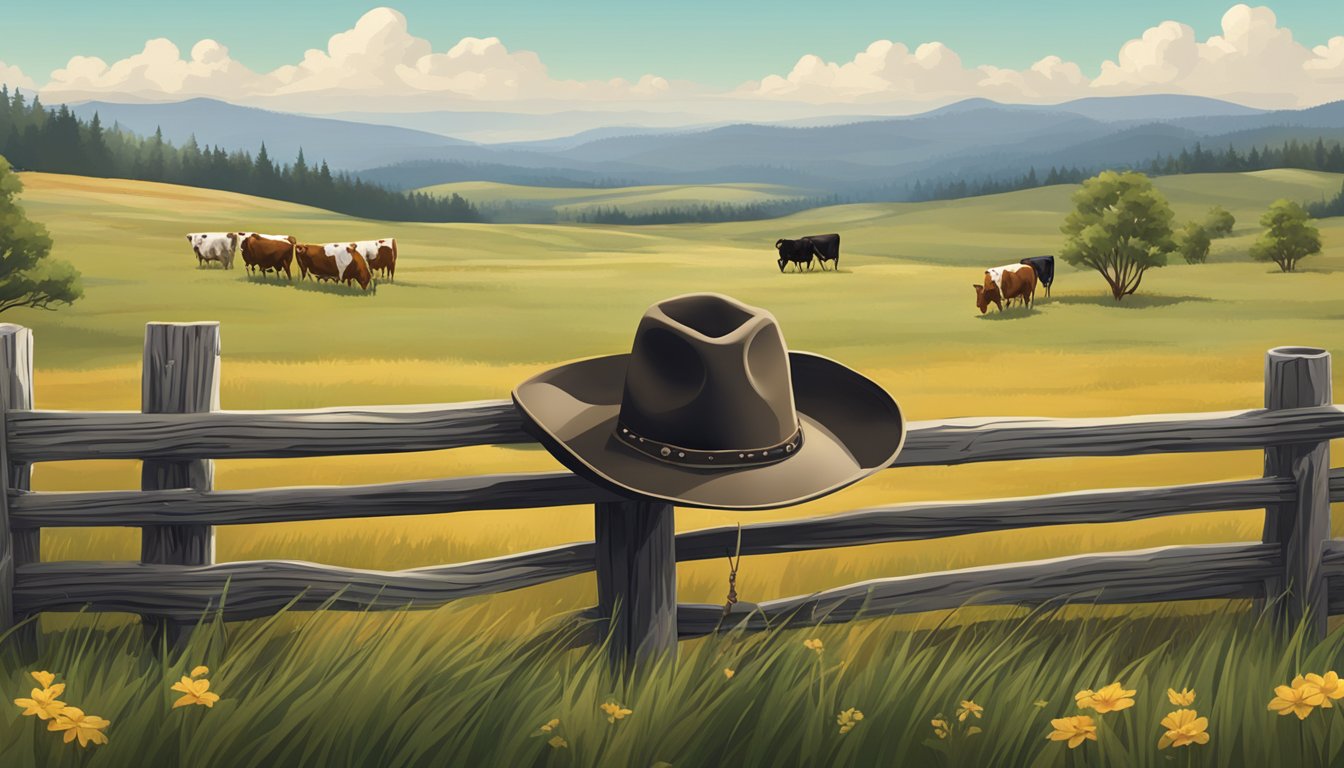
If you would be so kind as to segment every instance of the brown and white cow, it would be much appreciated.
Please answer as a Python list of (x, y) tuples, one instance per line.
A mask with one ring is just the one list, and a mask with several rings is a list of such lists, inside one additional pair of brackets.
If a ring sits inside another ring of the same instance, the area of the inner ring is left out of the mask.
[(376, 272), (381, 272), (390, 280), (394, 279), (395, 269), (397, 258), (397, 244), (395, 238), (387, 238), (383, 239), (359, 241), (350, 244), (359, 251), (366, 261), (371, 271)]
[(349, 243), (324, 244), (326, 245), (303, 244), (296, 246), (295, 255), (303, 279), (310, 274), (318, 281), (329, 280), (349, 284), (353, 281), (358, 282), (362, 289), (367, 290), (372, 280), (367, 261), (354, 245)]
[(198, 267), (202, 266), (207, 262), (214, 261), (218, 262), (226, 269), (232, 269), (233, 262), (237, 249), (239, 237), (237, 233), (229, 232), (217, 232), (213, 233), (192, 233), (185, 235), (198, 260)]
[(241, 238), (240, 248), (245, 264), (250, 272), (258, 269), (263, 275), (270, 271), (276, 271), (277, 277), (282, 268), (288, 280), (292, 279), (291, 264), (294, 258), (296, 240), (291, 236), (254, 233), (238, 233)]
[(1003, 312), (1003, 302), (1009, 302), (1013, 299), (1021, 299), (1028, 307), (1032, 303), (1037, 282), (1036, 273), (1031, 266), (1024, 264), (1012, 264), (986, 270), (982, 284), (972, 284), (976, 292), (976, 304), (982, 315), (986, 312), (991, 301)]

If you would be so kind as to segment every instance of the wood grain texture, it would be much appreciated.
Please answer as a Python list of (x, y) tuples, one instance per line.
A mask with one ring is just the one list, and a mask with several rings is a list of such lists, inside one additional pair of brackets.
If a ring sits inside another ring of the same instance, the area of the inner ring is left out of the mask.
[(982, 567), (863, 582), (816, 593), (763, 602), (751, 608), (740, 606), (724, 621), (720, 605), (678, 605), (679, 636), (685, 639), (736, 626), (756, 631), (788, 624), (807, 625), (844, 622), (863, 618), (951, 609), (973, 605), (1034, 605), (1050, 602), (1079, 602), (1109, 604), (1224, 598), (1252, 598), (1263, 594), (1264, 579), (1281, 567), (1277, 546), (1257, 543), (1170, 547), (1110, 554), (1094, 554), (1007, 565)]
[(435, 607), (463, 597), (512, 590), (594, 570), (592, 545), (570, 545), (460, 564), (389, 572), (335, 567), (295, 561), (254, 561), (195, 566), (118, 562), (67, 561), (32, 564), (16, 570), (15, 606), (24, 611), (109, 611), (148, 614), (190, 623), (223, 607), (223, 618), (235, 620), (263, 617), (284, 609), (313, 610), (326, 606), (338, 610), (377, 610)]
[(520, 420), (510, 400), (460, 404), (358, 407), (275, 411), (221, 411), (205, 414), (139, 414), (132, 412), (91, 412), (35, 411), (10, 418), (9, 428), (15, 442), (16, 455), (28, 461), (109, 458), (139, 458), (180, 459), (204, 456), (214, 458), (275, 458), (425, 451), (486, 444), (516, 444), (536, 442), (522, 430)]
[(302, 487), (230, 491), (197, 491), (185, 489), (157, 491), (47, 492), (15, 494), (11, 499), (11, 523), (19, 529), (36, 527), (131, 526), (175, 524), (185, 522), (220, 525), (433, 514), (448, 512), (581, 505), (620, 499), (569, 472), (503, 474), (355, 486)]
[(668, 503), (641, 500), (599, 503), (595, 505), (595, 563), (598, 599), (598, 616), (610, 623), (609, 655), (614, 668), (628, 672), (642, 662), (675, 655), (677, 644), (676, 609), (676, 570), (674, 540), (674, 508)]
[[(145, 335), (142, 377), (142, 411), (150, 414), (207, 412), (219, 409), (220, 337), (218, 322), (198, 323), (148, 323)], [(214, 562), (215, 543), (213, 527), (191, 521), (169, 526), (147, 525), (142, 532), (141, 562), (185, 565), (206, 565)], [(207, 458), (183, 460), (146, 459), (142, 464), (141, 490), (151, 491), (179, 488), (207, 491), (213, 487), (213, 461)]]
[[(16, 534), (12, 529), (8, 507), (9, 489), (27, 485), (27, 468), (11, 462), (6, 439), (0, 435), (0, 489), (5, 489), (6, 500), (0, 500), (0, 634), (9, 630), (22, 615), (15, 610), (14, 597), (16, 566), (21, 562), (31, 562), (38, 544), (30, 534)], [(31, 407), (31, 331), (21, 326), (7, 323), (0, 325), (0, 421), (11, 411), (25, 402)]]
[[(1318, 440), (1267, 447), (1264, 457), (1264, 476), (1282, 478), (1294, 484), (1292, 498), (1267, 507), (1262, 540), (1280, 548), (1284, 569), (1265, 585), (1268, 598), (1285, 597), (1273, 604), (1282, 626), (1295, 629), (1305, 618), (1308, 636), (1318, 641), (1326, 636), (1329, 600), (1322, 565), (1324, 542), (1330, 537), (1329, 440)], [(1283, 347), (1267, 351), (1265, 369), (1265, 407), (1271, 411), (1324, 405), (1332, 402), (1330, 355), (1320, 348)]]

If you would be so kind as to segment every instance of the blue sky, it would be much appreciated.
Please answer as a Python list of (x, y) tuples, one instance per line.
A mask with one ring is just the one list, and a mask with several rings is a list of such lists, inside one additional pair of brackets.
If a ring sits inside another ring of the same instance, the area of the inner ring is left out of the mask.
[[(1201, 39), (1219, 32), (1219, 21), (1231, 0), (1128, 0), (1101, 4), (1084, 0), (947, 0), (937, 3), (878, 0), (855, 2), (731, 0), (685, 0), (638, 4), (608, 0), (564, 3), (551, 0), (513, 0), (484, 3), (405, 0), (388, 4), (407, 15), (411, 32), (443, 50), (465, 36), (498, 36), (511, 50), (528, 49), (538, 52), (554, 77), (579, 79), (634, 78), (646, 73), (726, 87), (771, 73), (786, 72), (804, 52), (843, 62), (874, 40), (884, 38), (912, 45), (937, 40), (955, 50), (966, 64), (1022, 68), (1050, 53), (1078, 63), (1086, 75), (1095, 76), (1101, 60), (1114, 58), (1121, 44), (1162, 21), (1171, 18), (1192, 26)], [(167, 37), (185, 51), (201, 38), (212, 37), (227, 46), (234, 57), (258, 72), (297, 61), (305, 49), (322, 46), (328, 36), (346, 29), (375, 4), (364, 0), (306, 0), (279, 2), (236, 0), (226, 3), (60, 0), (6, 0), (0, 59), (41, 81), (74, 54), (97, 56), (111, 62), (139, 51), (148, 37)], [(1344, 0), (1280, 0), (1269, 5), (1298, 41), (1311, 47), (1344, 32)]]

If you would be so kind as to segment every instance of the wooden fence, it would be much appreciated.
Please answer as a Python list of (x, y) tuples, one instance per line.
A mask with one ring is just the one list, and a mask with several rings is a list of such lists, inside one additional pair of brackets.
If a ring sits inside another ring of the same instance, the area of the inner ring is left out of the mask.
[[(1199, 512), (1266, 509), (1263, 541), (1103, 553), (877, 580), (736, 608), (726, 619), (719, 605), (676, 604), (675, 562), (724, 557), (734, 549), (738, 531), (728, 527), (674, 534), (671, 505), (614, 495), (566, 472), (507, 474), (355, 486), (213, 491), (211, 460), (402, 452), (530, 442), (510, 401), (276, 411), (219, 411), (219, 324), (155, 324), (146, 328), (141, 412), (70, 412), (33, 409), (31, 334), (27, 328), (0, 324), (0, 471), (7, 493), (0, 495), (0, 631), (37, 612), (91, 610), (137, 613), (160, 625), (180, 626), (215, 611), (232, 620), (268, 615), (284, 608), (389, 609), (434, 607), (459, 598), (516, 589), (591, 571), (597, 573), (598, 604), (581, 615), (610, 622), (612, 657), (621, 661), (674, 652), (677, 641), (736, 625), (755, 630), (789, 621), (824, 622), (961, 607), (1079, 599), (1105, 604), (1220, 598), (1273, 598), (1284, 623), (1305, 619), (1319, 636), (1330, 612), (1344, 612), (1344, 543), (1330, 540), (1330, 500), (1344, 500), (1344, 470), (1329, 470), (1329, 439), (1344, 436), (1344, 409), (1331, 403), (1330, 356), (1318, 348), (1277, 348), (1266, 355), (1264, 408), (1244, 411), (1084, 419), (994, 417), (913, 422), (895, 467), (1051, 458), (1264, 449), (1263, 478), (1165, 487), (1113, 489), (995, 500), (901, 504), (804, 519), (743, 525), (741, 554), (762, 555), (1063, 524), (1120, 522)], [(596, 540), (466, 563), (385, 572), (285, 561), (214, 563), (214, 526), (593, 504)], [(140, 562), (40, 562), (40, 529), (73, 526), (133, 526), (143, 530)], [(31, 492), (29, 467), (37, 461), (143, 459), (142, 491)]]

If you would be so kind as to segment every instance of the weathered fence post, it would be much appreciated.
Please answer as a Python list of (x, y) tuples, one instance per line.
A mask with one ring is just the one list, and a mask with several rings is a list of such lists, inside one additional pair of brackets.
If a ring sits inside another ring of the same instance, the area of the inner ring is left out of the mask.
[(603, 502), (595, 505), (596, 568), (599, 616), (611, 622), (610, 658), (615, 668), (626, 671), (643, 662), (674, 655), (677, 647), (675, 542), (674, 535), (674, 510), (671, 504), (648, 500), (616, 502)]
[[(220, 335), (218, 322), (149, 323), (146, 328), (142, 375), (142, 411), (146, 413), (198, 413), (219, 409)], [(215, 562), (214, 528), (207, 525), (145, 526), (142, 531), (142, 562), (182, 565), (206, 565)], [(213, 462), (207, 458), (187, 461), (144, 460), (142, 468), (142, 490), (185, 488), (209, 491), (213, 485)], [(176, 644), (183, 634), (184, 626), (146, 616), (145, 622), (165, 631), (170, 645)]]
[[(9, 463), (6, 415), (10, 410), (28, 410), (32, 408), (32, 334), (30, 329), (14, 324), (0, 324), (0, 489), (29, 489), (30, 485), (30, 465)], [(14, 611), (13, 595), (16, 567), (40, 560), (40, 530), (36, 529), (15, 531), (9, 525), (8, 494), (6, 490), (0, 496), (0, 633), (7, 632), (19, 618)], [(35, 623), (21, 630), (16, 642), (30, 650), (35, 648), (38, 633)]]
[[(1330, 536), (1329, 468), (1329, 440), (1319, 442), (1272, 446), (1264, 451), (1264, 476), (1291, 479), (1296, 485), (1296, 500), (1266, 508), (1263, 542), (1279, 545), (1284, 573), (1266, 584), (1266, 596), (1276, 607), (1276, 615), (1284, 628), (1292, 630), (1305, 618), (1308, 635), (1313, 641), (1325, 638), (1328, 613), (1327, 585), (1322, 570), (1323, 545)], [(1267, 351), (1265, 374), (1265, 408), (1273, 410), (1327, 405), (1332, 403), (1330, 354), (1323, 349), (1304, 347), (1278, 347)]]

